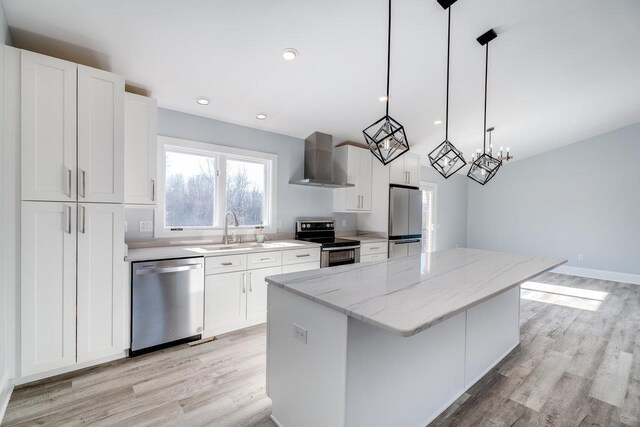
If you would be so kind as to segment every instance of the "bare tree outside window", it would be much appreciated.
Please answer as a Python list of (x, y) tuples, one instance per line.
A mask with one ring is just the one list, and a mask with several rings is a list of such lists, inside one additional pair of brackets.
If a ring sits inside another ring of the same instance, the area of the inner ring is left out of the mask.
[(214, 227), (215, 159), (203, 156), (166, 151), (166, 188), (165, 192), (166, 198), (165, 223), (167, 227)]
[(227, 160), (226, 165), (226, 180), (227, 186), (226, 191), (227, 209), (235, 212), (241, 225), (250, 226), (256, 226), (265, 222), (264, 216), (265, 208), (265, 186), (266, 172), (264, 164), (241, 160)]

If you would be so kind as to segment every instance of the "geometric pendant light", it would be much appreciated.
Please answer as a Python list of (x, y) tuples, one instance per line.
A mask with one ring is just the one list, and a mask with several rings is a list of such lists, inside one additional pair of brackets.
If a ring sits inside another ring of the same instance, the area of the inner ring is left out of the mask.
[(365, 140), (372, 154), (384, 165), (388, 164), (410, 150), (409, 146), (403, 126), (389, 115), (389, 109), (390, 93), (389, 89), (390, 75), (391, 41), (391, 0), (388, 1), (388, 29), (387, 70), (386, 93), (385, 101), (386, 105), (386, 111), (385, 116), (366, 128), (363, 132)]
[(443, 8), (448, 9), (447, 57), (446, 82), (446, 98), (445, 121), (445, 140), (432, 151), (428, 156), (432, 167), (441, 174), (444, 178), (448, 178), (466, 165), (462, 152), (451, 143), (448, 138), (449, 122), (449, 82), (451, 26), (451, 5), (457, 0), (438, 0), (438, 2)]
[[(468, 177), (480, 184), (484, 185), (490, 181), (496, 174), (502, 164), (502, 160), (498, 158), (493, 157), (493, 153), (492, 146), (487, 152), (486, 142), (487, 130), (487, 98), (488, 76), (488, 62), (489, 42), (498, 36), (492, 28), (477, 39), (480, 44), (486, 46), (485, 61), (484, 113), (483, 132), (483, 149), (473, 161), (470, 169), (468, 173)], [(492, 127), (490, 131), (494, 131)]]

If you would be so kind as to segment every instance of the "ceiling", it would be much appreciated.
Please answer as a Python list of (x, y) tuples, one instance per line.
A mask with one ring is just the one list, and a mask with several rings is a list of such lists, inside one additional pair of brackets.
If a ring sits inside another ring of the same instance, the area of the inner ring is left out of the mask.
[[(336, 142), (347, 140), (363, 142), (361, 130), (384, 115), (384, 105), (377, 100), (385, 91), (387, 1), (383, 0), (334, 0), (312, 1), (288, 0), (190, 0), (3, 0), (14, 45), (124, 74), (130, 89), (154, 96), (163, 107), (302, 138), (317, 130), (335, 135)], [(452, 7), (452, 36), (450, 140), (469, 157), (482, 142), (483, 112), (484, 49), (474, 39), (492, 27), (499, 35), (490, 48), (488, 126), (495, 126), (494, 146), (510, 146), (517, 160), (640, 121), (640, 0), (460, 0)], [(395, 0), (393, 8), (392, 65), (390, 114), (405, 126), (412, 150), (424, 155), (444, 139), (444, 124), (434, 125), (434, 120), (445, 120), (446, 12), (433, 0)], [(296, 61), (283, 61), (281, 50), (292, 47), (301, 53)], [(209, 106), (200, 106), (193, 101), (200, 95), (214, 100)], [(269, 116), (261, 122), (254, 117), (260, 111)]]

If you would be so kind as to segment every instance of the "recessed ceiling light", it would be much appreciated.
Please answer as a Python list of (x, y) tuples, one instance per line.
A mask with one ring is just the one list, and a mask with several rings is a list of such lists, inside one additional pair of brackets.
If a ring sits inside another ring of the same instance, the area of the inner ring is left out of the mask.
[(387, 96), (382, 96), (380, 97), (379, 98), (379, 102), (385, 102), (389, 99), (388, 98)]
[(265, 120), (267, 117), (267, 115), (263, 113), (260, 113), (256, 114), (256, 119), (261, 120)]
[(282, 51), (282, 56), (284, 60), (289, 61), (296, 59), (299, 54), (298, 51), (292, 48), (287, 48)]
[(437, 120), (432, 123), (435, 125), (437, 125), (442, 124), (442, 120)]
[(211, 101), (209, 98), (205, 97), (198, 97), (194, 100), (200, 105), (208, 105), (212, 102)]

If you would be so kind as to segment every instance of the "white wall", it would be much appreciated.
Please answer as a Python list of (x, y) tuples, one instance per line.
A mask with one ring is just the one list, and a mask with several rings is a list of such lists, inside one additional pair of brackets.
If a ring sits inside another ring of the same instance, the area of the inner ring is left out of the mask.
[[(566, 257), (569, 266), (631, 274), (640, 274), (640, 169), (640, 123), (598, 136), (504, 166), (490, 183), (483, 187), (469, 182), (468, 225), (468, 247)], [(584, 254), (584, 261), (578, 261), (578, 254)]]
[(437, 184), (437, 213), (436, 236), (436, 250), (440, 251), (457, 247), (463, 247), (467, 246), (467, 208), (468, 192), (469, 180), (465, 175), (457, 174), (446, 180), (430, 166), (421, 166), (421, 180)]
[[(7, 285), (4, 280), (4, 254), (3, 245), (0, 244), (0, 421), (2, 416), (4, 405), (8, 391), (8, 373), (6, 363), (6, 356), (8, 348), (6, 342), (7, 320), (5, 317), (6, 313), (5, 304), (5, 294)], [(0, 48), (0, 137), (4, 143), (4, 51)], [(4, 168), (2, 158), (0, 156), (0, 242), (4, 241), (4, 217), (3, 194), (4, 184), (3, 180)], [(2, 3), (0, 1), (0, 45), (11, 44), (11, 40)]]
[[(184, 113), (161, 108), (158, 112), (158, 134), (166, 136), (278, 154), (277, 203), (278, 215), (281, 225), (278, 229), (278, 233), (293, 233), (296, 219), (300, 217), (336, 217), (336, 226), (338, 231), (357, 230), (357, 214), (336, 214), (332, 212), (333, 199), (332, 190), (294, 185), (288, 183), (293, 178), (303, 178), (304, 141), (300, 139)], [(126, 216), (128, 227), (126, 238), (153, 237), (150, 233), (138, 233), (138, 221), (142, 219), (152, 220), (152, 211), (141, 209), (127, 209)], [(342, 220), (347, 221), (343, 227)]]

